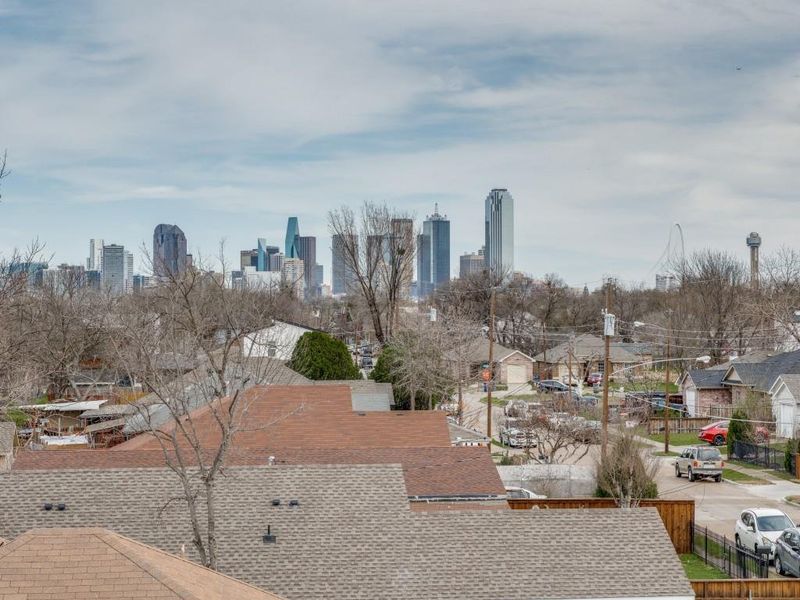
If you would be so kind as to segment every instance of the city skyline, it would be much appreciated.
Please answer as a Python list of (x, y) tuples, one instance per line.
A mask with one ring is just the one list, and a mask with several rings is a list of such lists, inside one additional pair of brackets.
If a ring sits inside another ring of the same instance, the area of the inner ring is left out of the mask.
[[(794, 242), (800, 219), (795, 191), (800, 185), (795, 149), (799, 140), (792, 100), (800, 83), (800, 7), (790, 2), (739, 6), (735, 11), (709, 4), (676, 5), (622, 2), (589, 19), (582, 3), (512, 3), (497, 12), (466, 0), (457, 11), (404, 10), (388, 7), (378, 13), (328, 3), (296, 3), (281, 11), (267, 5), (225, 12), (173, 3), (142, 12), (117, 3), (81, 2), (81, 11), (32, 2), (6, 5), (0, 15), (3, 55), (19, 57), (0, 66), (4, 117), (0, 125), (0, 150), (7, 149), (11, 176), (4, 181), (0, 230), (1, 254), (40, 238), (59, 262), (84, 263), (85, 240), (103, 235), (139, 253), (155, 223), (180, 223), (199, 258), (214, 257), (224, 236), (230, 265), (261, 236), (282, 247), (284, 221), (290, 212), (318, 237), (319, 262), (331, 273), (325, 213), (332, 207), (379, 200), (422, 217), (436, 201), (452, 221), (451, 274), (458, 273), (457, 257), (481, 246), (485, 189), (508, 187), (517, 199), (516, 269), (538, 276), (555, 271), (573, 285), (596, 282), (605, 274), (649, 283), (675, 221), (684, 227), (687, 252), (707, 246), (726, 249), (747, 261), (742, 235), (756, 230), (764, 237), (763, 256)], [(149, 26), (154, 18), (179, 35), (163, 41)]]

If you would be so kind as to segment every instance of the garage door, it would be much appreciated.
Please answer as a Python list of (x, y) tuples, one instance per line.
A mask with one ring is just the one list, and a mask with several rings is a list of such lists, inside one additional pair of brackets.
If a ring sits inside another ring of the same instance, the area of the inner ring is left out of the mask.
[(697, 410), (696, 403), (697, 393), (696, 389), (689, 388), (685, 390), (686, 407), (688, 414), (691, 418), (697, 416)]
[(789, 438), (793, 437), (794, 431), (794, 404), (780, 404), (778, 431), (780, 437)]
[(527, 371), (524, 365), (507, 365), (506, 376), (508, 384), (522, 384), (528, 382)]

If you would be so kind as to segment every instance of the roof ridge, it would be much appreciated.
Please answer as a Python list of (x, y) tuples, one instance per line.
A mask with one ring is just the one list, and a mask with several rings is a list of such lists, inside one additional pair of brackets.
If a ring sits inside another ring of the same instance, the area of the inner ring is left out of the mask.
[[(126, 542), (150, 552), (154, 552), (167, 558), (183, 563), (192, 568), (211, 572), (217, 576), (253, 589), (263, 594), (269, 594), (277, 598), (275, 594), (229, 576), (219, 571), (214, 570), (200, 564), (162, 550), (153, 546), (147, 545), (107, 529), (99, 528), (103, 533), (94, 533), (98, 538), (132, 562), (146, 571), (157, 581), (175, 592), (178, 596), (187, 600), (202, 600), (202, 598), (188, 589), (171, 575), (167, 573), (156, 563), (144, 556), (131, 556), (132, 552), (119, 541)], [(165, 579), (172, 585), (165, 584)]]

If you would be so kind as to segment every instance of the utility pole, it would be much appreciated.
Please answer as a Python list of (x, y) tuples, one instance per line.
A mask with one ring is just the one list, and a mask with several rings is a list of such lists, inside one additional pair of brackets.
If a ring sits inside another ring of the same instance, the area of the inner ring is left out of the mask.
[(572, 367), (573, 345), (573, 336), (571, 335), (569, 340), (568, 353), (568, 367), (569, 403), (570, 407), (573, 403), (572, 380)]
[(487, 386), (487, 436), (489, 439), (489, 446), (491, 449), (492, 431), (492, 390), (495, 380), (494, 366), (493, 362), (494, 346), (494, 331), (495, 309), (495, 295), (496, 297), (495, 285), (491, 287), (490, 303), (489, 326), (488, 334), (489, 338), (489, 355), (488, 359), (489, 363), (488, 368), (490, 373), (490, 377)]
[(601, 456), (604, 458), (606, 454), (608, 442), (609, 408), (609, 375), (611, 370), (610, 357), (610, 342), (614, 327), (614, 316), (610, 313), (611, 307), (611, 278), (606, 283), (604, 319), (604, 358), (603, 381), (602, 435), (601, 448)]
[[(669, 390), (670, 376), (670, 339), (671, 327), (667, 335), (666, 350), (665, 393), (664, 426), (664, 451), (668, 456), (669, 450), (670, 418)], [(671, 325), (671, 318), (670, 320), (670, 327)]]

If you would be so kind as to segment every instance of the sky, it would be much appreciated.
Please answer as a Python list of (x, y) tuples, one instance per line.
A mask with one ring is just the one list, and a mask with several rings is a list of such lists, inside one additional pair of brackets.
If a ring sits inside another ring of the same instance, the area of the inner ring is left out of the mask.
[(687, 251), (712, 246), (747, 258), (746, 237), (751, 230), (762, 234), (764, 254), (798, 242), (800, 215), (800, 4), (795, 1), (570, 1), (381, 0), (209, 2), (98, 1), (48, 2), (0, 0), (0, 150), (7, 149), (11, 175), (1, 183), (0, 254), (39, 238), (55, 262), (84, 263), (90, 237), (138, 249), (152, 244), (152, 229), (161, 222), (180, 225), (194, 254), (213, 259), (222, 240), (229, 262), (238, 263), (238, 250), (255, 247), (258, 236), (282, 247), (288, 216), (298, 216), (301, 234), (318, 236), (318, 258), (330, 279), (330, 240), (325, 217), (331, 208), (377, 200), (416, 214), (419, 224), (436, 204), (451, 220), (451, 264), (456, 276), (459, 255), (483, 245), (484, 198), (492, 187), (508, 188), (515, 198), (515, 268), (537, 277), (554, 271), (574, 286), (596, 286), (604, 275), (652, 284), (675, 223), (680, 223)]

